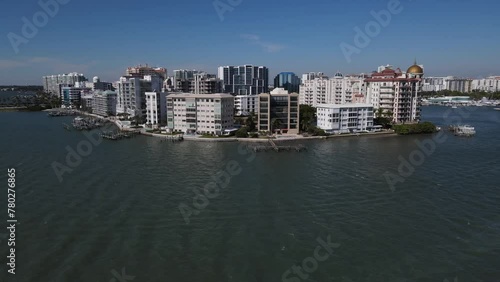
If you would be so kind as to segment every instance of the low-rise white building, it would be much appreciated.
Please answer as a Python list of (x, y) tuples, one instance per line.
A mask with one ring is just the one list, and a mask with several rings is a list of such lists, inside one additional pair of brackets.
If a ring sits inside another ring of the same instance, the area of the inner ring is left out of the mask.
[(317, 106), (317, 126), (329, 133), (349, 133), (372, 130), (373, 124), (373, 118), (374, 114), (373, 105), (369, 104), (345, 104), (341, 105), (335, 104), (324, 104)]
[(234, 107), (234, 96), (227, 94), (195, 94), (184, 93), (180, 94), (171, 94), (167, 96), (167, 117), (168, 129), (171, 131), (181, 131), (187, 134), (211, 134), (222, 135), (226, 129), (233, 129)]
[(155, 128), (159, 126), (166, 117), (166, 113), (167, 107), (166, 99), (167, 93), (163, 92), (145, 92), (146, 102), (146, 124), (150, 125)]
[(243, 115), (250, 115), (252, 112), (255, 113), (257, 112), (258, 102), (258, 96), (256, 95), (238, 95), (236, 96), (235, 97), (235, 104), (236, 114), (240, 116)]

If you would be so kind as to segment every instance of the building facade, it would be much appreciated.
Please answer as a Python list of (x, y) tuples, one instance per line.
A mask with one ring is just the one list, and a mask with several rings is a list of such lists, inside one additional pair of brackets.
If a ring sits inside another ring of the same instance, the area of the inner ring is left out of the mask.
[(166, 99), (167, 93), (163, 92), (145, 92), (146, 102), (146, 124), (151, 126), (154, 128), (158, 128), (161, 123), (163, 123), (166, 118), (166, 114), (167, 106)]
[(471, 79), (463, 78), (458, 78), (453, 76), (449, 76), (445, 78), (445, 89), (451, 91), (456, 91), (462, 93), (470, 93), (472, 89), (472, 81)]
[(214, 94), (210, 95), (200, 94), (182, 93), (180, 94), (171, 94), (167, 96), (167, 126), (170, 131), (181, 131), (187, 134), (209, 134), (222, 135), (226, 129), (233, 129), (234, 107), (234, 96), (227, 94)]
[(78, 82), (77, 82), (76, 86), (61, 86), (61, 96), (62, 105), (66, 107), (75, 107), (80, 108), (80, 107), (82, 103), (81, 97), (86, 94), (88, 94), (91, 92), (91, 88), (81, 87), (80, 86)]
[(134, 76), (129, 76), (121, 77), (117, 84), (117, 114), (127, 114), (133, 117), (137, 116), (142, 117), (146, 117), (146, 92), (160, 92), (163, 86), (163, 79), (156, 75), (145, 75), (144, 77)]
[(61, 96), (60, 85), (70, 86), (74, 86), (78, 82), (86, 82), (87, 78), (83, 74), (79, 74), (75, 72), (74, 73), (43, 76), (42, 80), (44, 92), (59, 96)]
[(369, 104), (346, 104), (342, 105), (334, 104), (326, 104), (317, 106), (317, 126), (326, 132), (335, 134), (342, 133), (354, 133), (364, 131), (370, 131), (373, 127), (373, 120), (374, 112), (373, 105)]
[(292, 72), (282, 72), (275, 77), (274, 82), (274, 87), (277, 88), (282, 88), (290, 92), (291, 93), (298, 93), (299, 91), (300, 84), (301, 82), (298, 76), (297, 76)]
[(235, 96), (235, 105), (236, 115), (241, 116), (246, 116), (251, 114), (252, 113), (257, 113), (258, 102), (258, 98), (257, 95), (239, 95)]
[(497, 92), (500, 92), (500, 76), (490, 76), (490, 77), (482, 79), (476, 79), (472, 81), (472, 86), (471, 86), (473, 91)]
[(256, 95), (268, 92), (269, 80), (269, 71), (267, 67), (263, 66), (244, 65), (242, 66), (222, 66), (218, 68), (218, 78), (222, 80), (223, 90), (224, 93), (229, 93), (235, 95)]
[(258, 117), (258, 122), (257, 127), (259, 131), (287, 134), (299, 134), (299, 94), (295, 93), (290, 94), (285, 90), (281, 88), (277, 88), (269, 93), (263, 93), (258, 95), (258, 109), (257, 113)]
[(375, 110), (381, 109), (386, 117), (391, 118), (394, 123), (411, 123), (420, 121), (420, 113), (421, 103), (419, 96), (421, 91), (422, 79), (424, 72), (423, 67), (415, 64), (409, 68), (405, 74), (399, 69), (394, 70), (389, 67), (380, 72), (373, 73), (370, 78), (365, 79), (367, 87), (367, 103), (372, 104)]
[(116, 116), (117, 102), (117, 93), (113, 91), (107, 90), (105, 91), (99, 90), (94, 92), (92, 100), (92, 113), (105, 117), (112, 116)]
[(365, 75), (351, 75), (344, 77), (342, 73), (337, 72), (331, 79), (325, 76), (314, 76), (314, 79), (310, 80), (304, 80), (300, 86), (300, 103), (303, 104), (315, 107), (322, 104), (341, 104), (352, 103), (359, 100), (354, 97), (366, 96)]
[(126, 72), (126, 76), (136, 77), (140, 77), (142, 78), (145, 76), (156, 76), (160, 77), (163, 82), (167, 77), (167, 70), (166, 68), (158, 67), (153, 68), (153, 67), (138, 65), (140, 66), (131, 67), (127, 68)]

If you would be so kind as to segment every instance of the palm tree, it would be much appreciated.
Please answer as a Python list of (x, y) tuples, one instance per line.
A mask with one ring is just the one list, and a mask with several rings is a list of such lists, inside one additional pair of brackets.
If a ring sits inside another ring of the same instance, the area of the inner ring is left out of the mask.
[(273, 132), (277, 129), (279, 129), (279, 128), (282, 123), (280, 122), (282, 121), (276, 118), (273, 118), (272, 121), (272, 130), (273, 128), (272, 132)]

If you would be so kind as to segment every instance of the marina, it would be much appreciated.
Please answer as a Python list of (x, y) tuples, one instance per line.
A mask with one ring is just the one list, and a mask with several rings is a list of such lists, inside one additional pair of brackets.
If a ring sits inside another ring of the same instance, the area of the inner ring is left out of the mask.
[(91, 130), (99, 128), (103, 126), (107, 121), (103, 119), (90, 117), (77, 117), (73, 120), (72, 125), (73, 127), (78, 130)]

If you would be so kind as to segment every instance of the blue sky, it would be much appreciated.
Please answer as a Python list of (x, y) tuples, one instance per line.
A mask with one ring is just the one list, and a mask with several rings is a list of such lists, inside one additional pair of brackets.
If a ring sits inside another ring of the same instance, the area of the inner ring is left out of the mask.
[(347, 60), (340, 47), (343, 42), (354, 46), (355, 27), (362, 29), (375, 18), (370, 13), (388, 9), (388, 3), (395, 0), (217, 0), (224, 5), (235, 4), (220, 17), (214, 6), (214, 0), (188, 0), (184, 1), (148, 0), (141, 1), (95, 0), (60, 0), (59, 11), (43, 25), (43, 16), (39, 17), (40, 26), (32, 38), (25, 38), (25, 43), (20, 43), (16, 54), (8, 34), (22, 36), (23, 16), (33, 23), (33, 17), (43, 11), (38, 1), (3, 1), (0, 13), (0, 84), (41, 84), (41, 75), (81, 71), (88, 77), (98, 76), (107, 81), (117, 80), (124, 72), (126, 67), (141, 64), (166, 67), (171, 75), (173, 69), (197, 69), (215, 73), (218, 65), (236, 65), (245, 64), (264, 65), (270, 68), (270, 81), (280, 71), (292, 71), (299, 75), (306, 72), (322, 72), (333, 75), (337, 70), (346, 73), (372, 72), (380, 65), (391, 64), (405, 69), (417, 58), (419, 63), (425, 65), (426, 76), (451, 75), (473, 77), (500, 75), (500, 5), (498, 0), (449, 0), (445, 1), (427, 0), (400, 0), (401, 12), (392, 15), (388, 24), (372, 37), (366, 47), (360, 49)]

